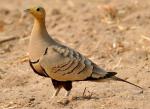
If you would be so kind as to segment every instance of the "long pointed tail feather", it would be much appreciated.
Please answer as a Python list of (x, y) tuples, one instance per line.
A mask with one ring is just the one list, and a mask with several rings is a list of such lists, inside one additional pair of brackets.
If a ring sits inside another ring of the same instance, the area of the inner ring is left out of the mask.
[(110, 78), (117, 81), (121, 81), (129, 84), (139, 88), (143, 90), (143, 88), (135, 84), (125, 80), (115, 76), (113, 76)]
[(117, 73), (115, 72), (108, 72), (108, 74), (103, 78), (109, 78), (117, 81), (121, 81), (129, 84), (139, 88), (143, 90), (143, 88), (135, 84), (120, 78), (115, 76)]
[(143, 88), (135, 84), (120, 78), (115, 76), (117, 73), (115, 72), (108, 72), (108, 74), (104, 77), (106, 78), (110, 78), (117, 81), (121, 81), (129, 84), (132, 85), (141, 89), (143, 89)]
[(116, 74), (118, 73), (114, 72), (107, 72), (107, 74), (103, 77), (98, 78), (90, 77), (86, 79), (89, 80), (95, 81), (99, 80), (103, 80), (107, 79), (105, 80), (109, 79), (119, 81), (121, 81), (129, 84), (139, 88), (143, 90), (143, 88), (135, 84), (125, 80), (118, 77), (116, 77)]

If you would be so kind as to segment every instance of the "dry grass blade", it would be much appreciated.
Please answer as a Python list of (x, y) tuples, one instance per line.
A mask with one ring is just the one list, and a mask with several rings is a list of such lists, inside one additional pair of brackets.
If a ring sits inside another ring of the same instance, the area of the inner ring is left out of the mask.
[(0, 38), (0, 44), (10, 41), (18, 39), (20, 37), (14, 36), (10, 36), (12, 37), (4, 37)]
[(150, 41), (150, 38), (144, 35), (141, 35), (142, 38), (147, 40)]
[(122, 58), (120, 58), (117, 64), (112, 68), (113, 70), (119, 66), (121, 62)]

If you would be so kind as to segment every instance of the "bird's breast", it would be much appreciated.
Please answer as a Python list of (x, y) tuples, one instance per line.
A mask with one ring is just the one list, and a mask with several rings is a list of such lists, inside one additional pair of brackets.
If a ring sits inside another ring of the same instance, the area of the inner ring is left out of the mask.
[(30, 57), (31, 61), (35, 61), (41, 58), (41, 56), (43, 56), (45, 52), (46, 48), (51, 44), (49, 44), (43, 41), (42, 43), (42, 40), (37, 40), (37, 42), (33, 41), (30, 42), (29, 47), (29, 59)]

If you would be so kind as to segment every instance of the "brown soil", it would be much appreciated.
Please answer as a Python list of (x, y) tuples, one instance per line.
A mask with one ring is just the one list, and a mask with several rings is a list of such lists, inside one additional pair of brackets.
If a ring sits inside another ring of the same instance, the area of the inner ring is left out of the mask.
[[(150, 0), (23, 0), (0, 0), (0, 109), (149, 109), (150, 107), (150, 30)], [(29, 37), (33, 24), (33, 20), (31, 16), (23, 16), (22, 18), (23, 9), (32, 5), (41, 5), (45, 7), (47, 13), (46, 22), (48, 31), (53, 37), (74, 48), (91, 59), (100, 66), (109, 71), (114, 71), (118, 72), (117, 76), (139, 85), (144, 88), (143, 92), (135, 87), (121, 82), (113, 81), (97, 82), (99, 83), (91, 82), (74, 82), (72, 92), (68, 100), (63, 99), (66, 90), (61, 90), (59, 96), (52, 99), (51, 98), (54, 89), (51, 83), (50, 79), (39, 76), (34, 73), (29, 66), (28, 61), (23, 60), (27, 53), (27, 46), (29, 41)], [(85, 97), (81, 96), (86, 86)]]

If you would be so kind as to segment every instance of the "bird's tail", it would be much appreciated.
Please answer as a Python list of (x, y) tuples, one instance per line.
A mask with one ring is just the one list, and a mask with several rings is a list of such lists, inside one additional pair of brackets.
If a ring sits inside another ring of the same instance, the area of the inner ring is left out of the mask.
[(120, 78), (115, 76), (115, 74), (118, 74), (115, 72), (108, 72), (108, 73), (105, 77), (105, 78), (109, 78), (113, 80), (120, 81), (124, 82), (139, 88), (142, 89), (143, 89), (143, 88), (135, 84)]

